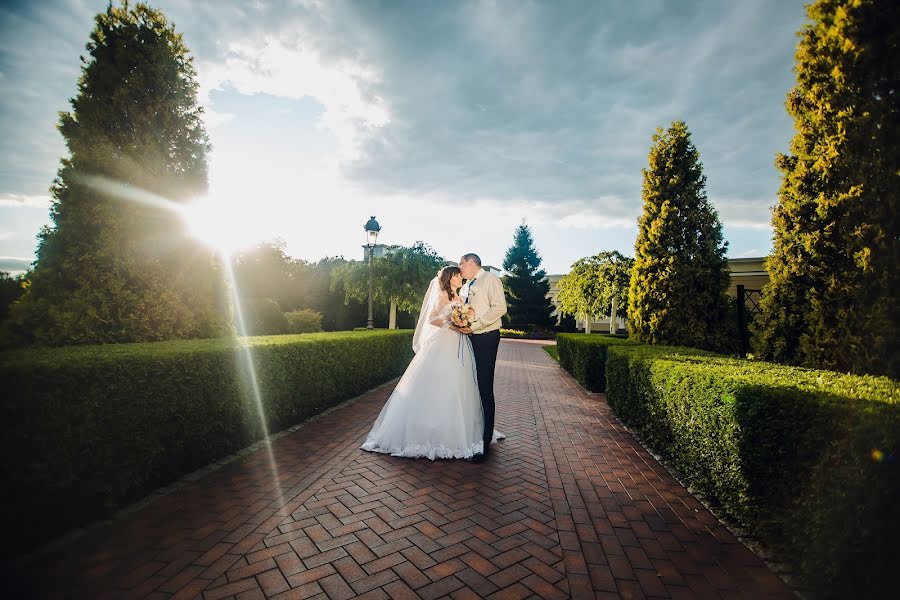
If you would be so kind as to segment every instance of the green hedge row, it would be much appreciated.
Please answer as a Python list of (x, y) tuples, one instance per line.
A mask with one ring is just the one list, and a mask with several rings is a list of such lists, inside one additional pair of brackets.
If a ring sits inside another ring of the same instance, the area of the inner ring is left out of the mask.
[(756, 533), (766, 544), (798, 566), (807, 584), (821, 597), (875, 597), (893, 587), (897, 545), (900, 538), (900, 465), (897, 460), (900, 447), (900, 385), (885, 377), (853, 376), (725, 357), (685, 348), (620, 345), (610, 347), (606, 358), (607, 398), (616, 414), (673, 463), (691, 483), (713, 499), (731, 517)]
[(557, 334), (557, 349), (560, 365), (574, 376), (581, 385), (592, 392), (603, 392), (606, 388), (606, 380), (605, 367), (608, 349), (613, 346), (632, 344), (625, 335), (593, 334), (562, 334)]
[(3, 456), (2, 514), (15, 515), (7, 526), (3, 555), (24, 550), (59, 532), (60, 522), (72, 528), (102, 517), (189, 472), (259, 440), (263, 435), (246, 365), (247, 349), (255, 367), (269, 431), (276, 432), (401, 374), (412, 358), (411, 331), (382, 331), (351, 332), (169, 342), (26, 350), (0, 353), (0, 383), (4, 396), (4, 418), (0, 424), (0, 450)]

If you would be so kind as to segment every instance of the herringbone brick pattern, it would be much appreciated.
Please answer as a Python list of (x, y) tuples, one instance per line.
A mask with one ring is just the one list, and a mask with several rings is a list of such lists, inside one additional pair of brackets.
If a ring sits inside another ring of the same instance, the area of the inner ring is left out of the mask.
[(276, 481), (265, 450), (229, 465), (101, 529), (17, 574), (17, 585), (28, 595), (53, 598), (275, 598), (280, 599), (404, 598), (777, 597), (791, 596), (785, 586), (657, 463), (612, 417), (602, 395), (586, 394), (535, 343), (503, 341), (497, 369), (498, 428), (508, 435), (487, 464), (399, 459), (357, 450), (393, 386), (378, 389), (277, 441), (272, 445), (278, 474)]

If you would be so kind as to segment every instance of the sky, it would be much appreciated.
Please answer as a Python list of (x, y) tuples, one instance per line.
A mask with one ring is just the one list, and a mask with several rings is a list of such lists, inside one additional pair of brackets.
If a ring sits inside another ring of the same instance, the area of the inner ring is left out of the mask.
[[(770, 218), (780, 184), (774, 156), (788, 150), (794, 127), (783, 105), (793, 82), (793, 55), (805, 15), (802, 0), (655, 0), (560, 2), (496, 1), (436, 1), (214, 0), (160, 0), (149, 3), (176, 23), (194, 57), (212, 150), (209, 195), (197, 200), (203, 237), (236, 247), (279, 238), (291, 256), (313, 261), (328, 255), (361, 259), (365, 222), (374, 214), (383, 228), (378, 242), (407, 245), (422, 240), (453, 261), (465, 252), (479, 252), (485, 264), (500, 266), (518, 224), (528, 222), (547, 273), (565, 273), (576, 259), (610, 249), (633, 255), (641, 198), (642, 176), (655, 129), (684, 119), (703, 162), (708, 194), (723, 223), (730, 258), (764, 256), (771, 248)], [(49, 189), (66, 149), (55, 125), (74, 94), (94, 15), (106, 8), (107, 0), (1, 1), (0, 12), (0, 270), (20, 271), (33, 261), (38, 231), (49, 222)]]

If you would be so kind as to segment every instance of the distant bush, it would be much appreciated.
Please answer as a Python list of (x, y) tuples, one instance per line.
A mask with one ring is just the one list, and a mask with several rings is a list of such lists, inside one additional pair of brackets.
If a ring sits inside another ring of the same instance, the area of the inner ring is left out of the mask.
[(574, 376), (579, 383), (587, 389), (594, 392), (603, 392), (606, 388), (606, 363), (607, 351), (610, 346), (629, 344), (627, 336), (621, 335), (593, 334), (557, 334), (557, 349), (560, 365)]
[(554, 330), (559, 333), (575, 333), (577, 330), (577, 325), (575, 317), (573, 315), (563, 314), (561, 317), (559, 325), (555, 326)]
[(107, 515), (152, 490), (260, 439), (262, 432), (246, 364), (245, 347), (253, 360), (268, 430), (276, 432), (401, 374), (412, 358), (411, 331), (351, 332), (109, 345), (20, 350), (0, 353), (0, 388), (4, 393), (0, 438), (4, 492), (0, 497), (1, 514), (16, 515), (7, 525), (1, 556), (23, 552), (58, 532), (59, 522), (73, 528)]
[(527, 338), (529, 334), (525, 331), (521, 330), (501, 328), (500, 332), (502, 337), (507, 338)]
[(272, 335), (288, 333), (289, 329), (289, 322), (277, 301), (271, 298), (248, 298), (241, 301), (241, 308), (245, 325), (247, 329), (246, 334), (250, 336)]
[(322, 314), (316, 311), (309, 309), (301, 309), (290, 312), (284, 314), (288, 325), (288, 333), (298, 334), (301, 333), (314, 333), (322, 331)]
[(550, 327), (525, 323), (504, 323), (501, 329), (501, 337), (504, 331), (513, 331), (523, 333), (524, 337), (517, 334), (513, 334), (507, 337), (513, 337), (517, 338), (522, 337), (529, 339), (555, 339), (556, 335), (556, 331)]

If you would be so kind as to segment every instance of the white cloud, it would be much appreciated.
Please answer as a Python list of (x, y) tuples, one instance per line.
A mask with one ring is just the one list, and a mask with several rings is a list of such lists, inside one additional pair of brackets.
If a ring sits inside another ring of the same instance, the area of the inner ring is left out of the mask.
[(307, 97), (315, 98), (326, 108), (321, 118), (321, 125), (331, 130), (341, 141), (348, 156), (354, 155), (364, 133), (390, 123), (387, 106), (381, 98), (366, 94), (364, 88), (378, 81), (375, 70), (346, 58), (326, 65), (317, 49), (299, 43), (292, 45), (283, 40), (269, 37), (262, 41), (239, 40), (229, 43), (223, 59), (202, 62), (198, 69), (201, 86), (201, 97), (209, 115), (207, 121), (213, 128), (227, 121), (234, 116), (216, 113), (210, 99), (210, 91), (230, 86), (245, 95), (264, 94), (285, 98), (300, 99)]
[[(641, 176), (655, 127), (679, 118), (688, 121), (708, 178), (708, 193), (725, 225), (745, 237), (740, 248), (763, 247), (778, 186), (773, 154), (787, 148), (792, 129), (782, 103), (792, 81), (793, 48), (804, 14), (802, 0), (749, 0), (737, 4), (708, 0), (686, 3), (643, 0), (627, 3), (526, 3), (502, 1), (450, 3), (269, 0), (265, 2), (160, 0), (157, 4), (176, 24), (195, 56), (208, 128), (214, 145), (210, 173), (213, 194), (251, 197), (270, 219), (251, 221), (257, 233), (297, 230), (306, 210), (321, 211), (320, 226), (288, 244), (307, 258), (357, 250), (356, 233), (339, 231), (350, 214), (385, 214), (398, 243), (422, 238), (455, 253), (455, 243), (477, 247), (482, 236), (496, 255), (524, 215), (551, 244), (556, 267), (614, 243), (626, 248), (640, 208)], [(54, 125), (74, 91), (92, 15), (103, 8), (82, 0), (0, 6), (0, 67), (11, 92), (0, 97), (0, 163), (7, 166), (0, 173), (0, 207), (48, 207), (50, 198), (33, 193), (47, 188), (66, 150)], [(318, 102), (317, 131), (289, 127), (271, 134), (272, 114), (253, 121), (253, 111), (271, 97)], [(505, 222), (481, 228), (449, 228), (445, 217), (462, 204), (475, 214)], [(256, 124), (265, 130), (251, 143), (239, 137)], [(32, 250), (23, 244), (3, 251), (22, 255)], [(284, 139), (299, 134), (293, 147)]]
[(52, 199), (50, 196), (44, 196), (10, 193), (0, 193), (0, 207), (29, 208), (47, 208), (51, 205)]
[(763, 256), (764, 254), (759, 249), (755, 248), (750, 249), (739, 253), (733, 258), (749, 258)]
[(14, 274), (24, 273), (31, 265), (34, 259), (33, 258), (29, 258), (10, 256), (0, 256), (0, 270)]

